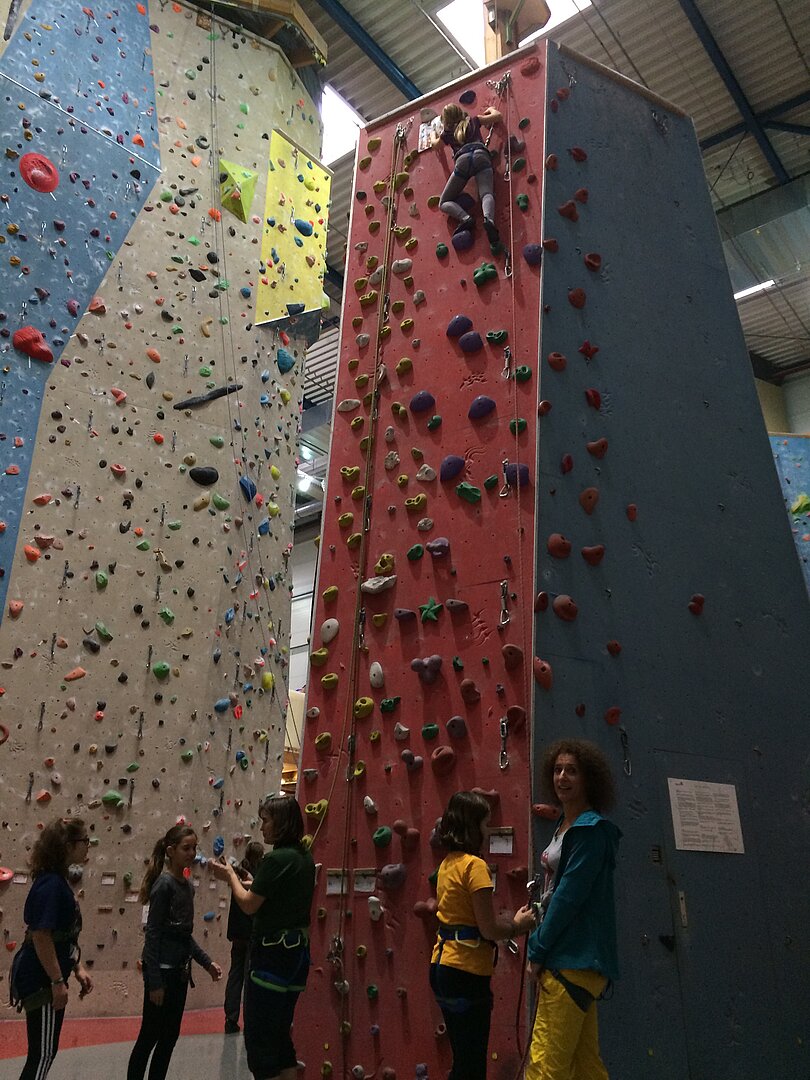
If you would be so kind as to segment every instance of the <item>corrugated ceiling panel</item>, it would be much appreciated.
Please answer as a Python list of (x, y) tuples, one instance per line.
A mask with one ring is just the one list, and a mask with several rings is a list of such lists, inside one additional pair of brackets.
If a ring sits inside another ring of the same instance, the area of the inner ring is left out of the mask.
[(749, 349), (761, 355), (778, 369), (806, 360), (810, 357), (810, 284), (806, 279), (778, 290), (771, 290), (738, 303), (738, 312)]
[(330, 400), (333, 394), (339, 347), (339, 327), (333, 327), (321, 333), (320, 339), (307, 350), (305, 367), (304, 396), (311, 402), (315, 404)]

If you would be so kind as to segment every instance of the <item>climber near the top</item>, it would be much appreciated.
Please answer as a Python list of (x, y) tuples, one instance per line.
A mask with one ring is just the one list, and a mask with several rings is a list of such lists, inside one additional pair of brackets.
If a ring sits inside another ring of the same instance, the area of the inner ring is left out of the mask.
[(483, 215), (484, 227), (491, 245), (498, 243), (499, 235), (495, 222), (494, 175), (491, 157), (482, 135), (482, 126), (490, 129), (502, 119), (501, 114), (490, 106), (479, 116), (470, 116), (458, 104), (450, 103), (443, 108), (441, 115), (443, 128), (440, 134), (434, 133), (432, 139), (433, 147), (442, 142), (452, 148), (455, 166), (440, 198), (440, 210), (458, 222), (453, 235), (474, 230), (474, 220), (457, 201), (470, 178), (475, 178)]

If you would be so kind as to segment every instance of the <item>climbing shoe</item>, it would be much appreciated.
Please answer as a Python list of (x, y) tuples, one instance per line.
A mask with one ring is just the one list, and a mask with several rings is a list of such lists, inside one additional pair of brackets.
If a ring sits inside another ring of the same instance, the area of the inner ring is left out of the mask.
[(485, 217), (484, 220), (484, 227), (489, 241), (492, 246), (499, 242), (500, 238), (498, 229), (493, 220)]
[(474, 219), (468, 214), (458, 225), (454, 231), (454, 235), (466, 232), (472, 232), (474, 228)]

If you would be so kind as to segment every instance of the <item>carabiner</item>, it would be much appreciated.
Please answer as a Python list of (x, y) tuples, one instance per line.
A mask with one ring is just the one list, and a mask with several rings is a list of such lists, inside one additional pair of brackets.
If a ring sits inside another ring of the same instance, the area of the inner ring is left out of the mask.
[(502, 378), (507, 379), (511, 378), (511, 365), (512, 355), (510, 346), (506, 345), (504, 349), (504, 366), (502, 370)]
[(502, 467), (504, 475), (504, 483), (499, 492), (499, 498), (507, 498), (511, 493), (511, 486), (506, 478), (506, 470), (509, 464), (509, 459), (503, 459), (502, 463)]
[(509, 759), (507, 751), (508, 725), (508, 720), (504, 717), (500, 719), (500, 728), (501, 746), (499, 758), (499, 766), (501, 770), (505, 770), (509, 765)]
[(501, 610), (499, 623), (499, 627), (504, 627), (511, 621), (511, 615), (508, 609), (509, 591), (508, 580), (503, 580), (500, 584), (500, 588)]

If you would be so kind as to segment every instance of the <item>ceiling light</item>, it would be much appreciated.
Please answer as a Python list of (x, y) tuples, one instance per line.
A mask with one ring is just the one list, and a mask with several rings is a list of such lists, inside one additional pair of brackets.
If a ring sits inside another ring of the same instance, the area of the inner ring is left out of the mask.
[(737, 301), (741, 299), (746, 298), (773, 287), (776, 283), (774, 279), (770, 279), (751, 287), (734, 293), (734, 300)]
[(303, 493), (307, 492), (312, 485), (313, 479), (310, 475), (299, 471), (297, 475), (297, 486), (299, 491)]

